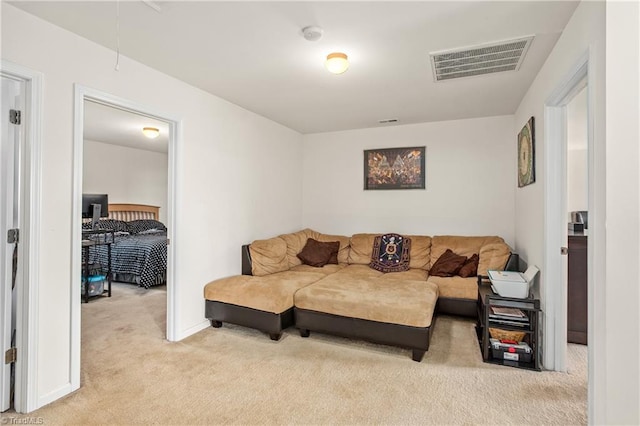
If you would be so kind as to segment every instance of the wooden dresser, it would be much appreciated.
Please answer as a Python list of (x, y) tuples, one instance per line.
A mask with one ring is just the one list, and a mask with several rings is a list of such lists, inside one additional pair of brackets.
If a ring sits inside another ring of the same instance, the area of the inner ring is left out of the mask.
[(588, 311), (587, 308), (587, 255), (588, 239), (586, 235), (569, 232), (568, 241), (568, 317), (567, 340), (571, 343), (587, 344)]

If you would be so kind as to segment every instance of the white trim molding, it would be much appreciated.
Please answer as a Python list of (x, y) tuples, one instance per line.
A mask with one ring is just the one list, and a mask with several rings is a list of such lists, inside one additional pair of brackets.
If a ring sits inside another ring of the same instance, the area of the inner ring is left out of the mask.
[(71, 246), (72, 250), (70, 295), (71, 303), (70, 376), (71, 392), (80, 388), (81, 346), (81, 337), (80, 292), (74, 290), (81, 287), (80, 227), (76, 225), (81, 222), (81, 210), (83, 167), (83, 150), (84, 104), (87, 100), (166, 122), (169, 126), (168, 173), (167, 213), (168, 237), (169, 241), (167, 267), (167, 325), (166, 336), (169, 341), (177, 341), (179, 335), (177, 322), (179, 305), (176, 276), (176, 249), (179, 243), (176, 238), (177, 206), (179, 199), (178, 186), (180, 171), (178, 166), (182, 143), (182, 125), (181, 120), (151, 107), (77, 84), (74, 85), (74, 126), (73, 149), (73, 193), (71, 222), (72, 220)]
[(172, 341), (179, 341), (210, 327), (210, 323), (211, 324), (209, 320), (206, 320), (184, 330), (177, 335), (175, 340)]
[(38, 407), (42, 407), (51, 403), (67, 395), (73, 391), (72, 387), (70, 383), (67, 383), (62, 386), (38, 398)]
[[(544, 262), (543, 276), (545, 285), (544, 346), (543, 366), (547, 369), (566, 372), (567, 329), (567, 288), (566, 284), (567, 266), (566, 256), (561, 256), (561, 248), (567, 244), (567, 218), (559, 212), (566, 212), (566, 196), (567, 179), (566, 175), (567, 151), (567, 131), (566, 104), (581, 90), (587, 86), (589, 56), (587, 51), (580, 58), (545, 102), (545, 175)], [(590, 132), (589, 139), (593, 138)]]
[(23, 184), (21, 188), (21, 242), (19, 246), (19, 257), (17, 303), (17, 327), (16, 346), (18, 350), (18, 359), (16, 363), (15, 390), (15, 410), (20, 413), (30, 412), (38, 408), (38, 368), (37, 359), (38, 351), (39, 291), (40, 222), (41, 186), (41, 153), (43, 97), (44, 78), (42, 73), (30, 69), (2, 59), (0, 66), (0, 73), (24, 81), (26, 85), (26, 105), (25, 109), (26, 125), (25, 150), (23, 154), (23, 162), (24, 170), (22, 174)]

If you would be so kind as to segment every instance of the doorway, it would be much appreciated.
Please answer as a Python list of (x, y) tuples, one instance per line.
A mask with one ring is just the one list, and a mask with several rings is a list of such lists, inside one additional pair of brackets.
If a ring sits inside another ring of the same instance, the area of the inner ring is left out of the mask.
[(603, 300), (594, 296), (601, 291), (595, 282), (596, 269), (594, 252), (600, 252), (603, 234), (598, 224), (602, 223), (604, 211), (601, 199), (596, 201), (595, 156), (602, 155), (602, 144), (596, 145), (594, 132), (596, 103), (594, 95), (596, 84), (595, 73), (589, 59), (592, 54), (590, 49), (576, 62), (545, 103), (545, 174), (544, 269), (543, 274), (546, 304), (545, 311), (543, 364), (546, 369), (567, 372), (568, 326), (568, 224), (572, 219), (568, 212), (567, 182), (568, 132), (567, 105), (583, 91), (586, 95), (587, 182), (587, 221), (589, 242), (587, 252), (587, 333), (590, 343), (587, 348), (587, 377), (589, 417), (593, 415), (592, 411), (595, 385), (595, 343), (597, 339), (595, 321), (596, 311), (601, 309)]
[[(588, 291), (587, 287), (588, 275), (588, 201), (588, 170), (589, 158), (588, 139), (587, 90), (585, 86), (567, 105), (567, 193), (568, 251), (568, 280), (567, 295), (568, 300), (567, 323), (567, 339), (569, 344), (588, 345)], [(571, 351), (586, 356), (586, 348), (570, 345)]]
[(73, 188), (73, 208), (72, 247), (72, 325), (71, 348), (71, 382), (73, 391), (80, 387), (81, 313), (81, 250), (81, 219), (84, 167), (85, 108), (87, 104), (98, 105), (164, 123), (168, 132), (167, 162), (167, 178), (164, 186), (166, 190), (166, 211), (162, 213), (167, 227), (166, 241), (167, 245), (166, 286), (166, 339), (170, 341), (176, 340), (175, 302), (176, 298), (175, 273), (175, 259), (176, 245), (173, 237), (175, 233), (176, 211), (174, 201), (176, 197), (176, 148), (180, 122), (164, 113), (156, 111), (152, 108), (85, 87), (76, 85), (75, 90), (74, 159)]
[[(563, 83), (561, 83), (545, 105), (545, 161), (546, 165), (545, 188), (545, 259), (544, 282), (547, 283), (545, 315), (543, 364), (545, 368), (557, 371), (566, 371), (567, 345), (567, 329), (568, 295), (567, 287), (568, 267), (567, 255), (568, 237), (567, 164), (568, 143), (567, 138), (567, 105), (584, 89), (589, 100), (588, 55), (585, 55), (579, 62)], [(588, 107), (587, 109), (587, 129), (588, 146), (592, 144), (592, 118)], [(588, 195), (590, 199), (592, 189), (589, 185)], [(591, 285), (588, 296), (591, 300)]]

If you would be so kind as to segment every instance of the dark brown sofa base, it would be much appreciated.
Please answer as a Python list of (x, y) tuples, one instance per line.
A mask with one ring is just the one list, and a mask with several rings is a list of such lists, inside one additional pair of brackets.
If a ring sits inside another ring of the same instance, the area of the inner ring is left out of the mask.
[(477, 318), (477, 300), (475, 300), (454, 298), (438, 297), (437, 310), (436, 314), (448, 314), (469, 317)]
[(225, 322), (253, 328), (267, 333), (272, 340), (279, 340), (283, 330), (293, 325), (293, 308), (287, 310), (279, 314), (259, 310), (222, 302), (207, 300), (205, 302), (205, 317), (209, 319), (214, 328), (219, 328)]
[(436, 317), (434, 315), (431, 326), (423, 328), (359, 319), (301, 309), (294, 307), (295, 325), (300, 331), (301, 337), (308, 337), (311, 331), (315, 331), (350, 338), (355, 338), (377, 343), (407, 348), (412, 350), (412, 359), (417, 362), (421, 361), (429, 346), (432, 332)]

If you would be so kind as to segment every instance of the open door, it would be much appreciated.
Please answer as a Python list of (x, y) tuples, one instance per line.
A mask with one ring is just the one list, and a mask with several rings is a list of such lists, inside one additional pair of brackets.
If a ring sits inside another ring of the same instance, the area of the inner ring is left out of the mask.
[(0, 331), (2, 355), (0, 359), (0, 411), (6, 411), (12, 406), (14, 385), (16, 352), (16, 313), (17, 303), (16, 278), (18, 262), (19, 221), (20, 167), (20, 148), (23, 135), (21, 128), (21, 109), (25, 99), (24, 82), (2, 76), (1, 89), (1, 117), (0, 176), (0, 239), (0, 290), (1, 326)]

